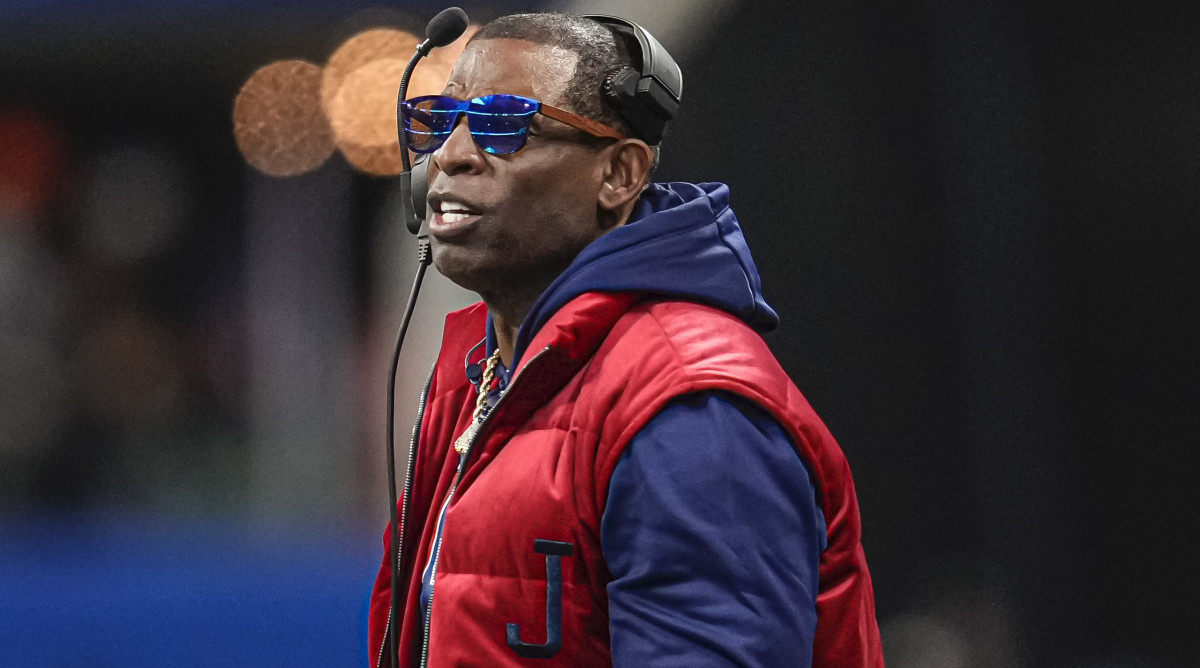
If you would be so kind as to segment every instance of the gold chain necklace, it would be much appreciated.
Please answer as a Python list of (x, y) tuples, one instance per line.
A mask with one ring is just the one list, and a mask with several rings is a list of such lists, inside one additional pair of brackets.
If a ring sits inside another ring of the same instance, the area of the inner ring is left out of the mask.
[(498, 347), (491, 356), (487, 359), (479, 385), (475, 406), (470, 424), (464, 432), (453, 442), (453, 449), (460, 455), (466, 455), (472, 440), (479, 429), (482, 422), (481, 418), (487, 406), (487, 399), (494, 376), (495, 369), (500, 360), (500, 351)]

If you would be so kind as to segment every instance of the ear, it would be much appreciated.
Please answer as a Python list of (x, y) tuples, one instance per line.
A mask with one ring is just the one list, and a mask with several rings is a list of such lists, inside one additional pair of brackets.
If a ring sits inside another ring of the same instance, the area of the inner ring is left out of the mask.
[(597, 203), (601, 210), (615, 216), (617, 225), (623, 224), (631, 211), (634, 203), (648, 182), (653, 162), (653, 150), (644, 142), (637, 139), (622, 139), (606, 149), (608, 160), (603, 163), (602, 180)]

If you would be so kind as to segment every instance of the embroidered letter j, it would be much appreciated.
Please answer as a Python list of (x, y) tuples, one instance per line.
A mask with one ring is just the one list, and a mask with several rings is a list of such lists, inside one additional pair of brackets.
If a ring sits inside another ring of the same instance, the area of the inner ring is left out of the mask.
[(513, 623), (507, 623), (507, 644), (521, 658), (551, 658), (560, 650), (562, 643), (562, 608), (563, 602), (561, 558), (573, 556), (573, 543), (535, 539), (534, 544), (534, 552), (546, 555), (547, 585), (546, 623), (547, 639), (544, 644), (532, 644), (521, 641), (520, 625)]

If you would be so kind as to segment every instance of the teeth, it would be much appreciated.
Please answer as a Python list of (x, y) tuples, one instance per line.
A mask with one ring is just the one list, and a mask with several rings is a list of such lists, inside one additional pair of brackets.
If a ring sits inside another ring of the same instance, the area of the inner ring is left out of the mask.
[(469, 210), (466, 206), (460, 203), (448, 201), (442, 203), (441, 208), (443, 213), (454, 212), (468, 212)]
[(450, 212), (443, 210), (442, 218), (445, 223), (456, 223), (468, 218), (470, 214), (457, 212)]

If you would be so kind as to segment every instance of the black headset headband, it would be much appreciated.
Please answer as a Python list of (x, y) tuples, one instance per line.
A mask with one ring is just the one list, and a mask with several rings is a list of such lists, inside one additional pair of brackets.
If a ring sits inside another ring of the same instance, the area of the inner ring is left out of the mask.
[(636, 46), (638, 53), (633, 53), (634, 67), (626, 67), (609, 75), (604, 83), (603, 93), (619, 114), (632, 128), (637, 136), (652, 145), (657, 145), (662, 139), (666, 126), (677, 114), (682, 92), (682, 72), (669, 53), (650, 33), (634, 22), (618, 17), (606, 15), (585, 15), (582, 17), (593, 20), (612, 30), (619, 39), (623, 35), (634, 37), (629, 46)]

